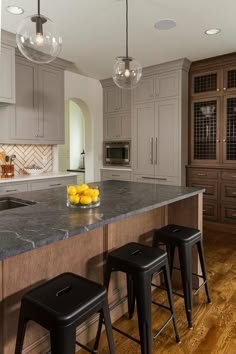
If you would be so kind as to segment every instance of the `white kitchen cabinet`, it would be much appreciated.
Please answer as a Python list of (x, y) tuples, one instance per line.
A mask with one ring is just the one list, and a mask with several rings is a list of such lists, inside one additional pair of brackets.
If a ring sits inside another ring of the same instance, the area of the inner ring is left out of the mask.
[(146, 103), (138, 105), (134, 108), (133, 125), (133, 169), (135, 174), (145, 174), (145, 176), (166, 177), (173, 177), (178, 176), (178, 101), (175, 99), (169, 99), (151, 103)]
[(118, 169), (101, 169), (101, 179), (102, 181), (109, 180), (119, 180), (130, 181), (131, 179), (131, 171), (120, 170)]
[(126, 112), (114, 114), (108, 114), (104, 115), (104, 140), (120, 140), (131, 139), (131, 115), (130, 111)]
[(0, 195), (4, 195), (13, 193), (17, 193), (24, 192), (28, 191), (28, 186), (27, 182), (9, 182), (11, 183), (6, 183), (0, 184)]
[(18, 55), (16, 58), (16, 104), (11, 106), (4, 107), (0, 107), (0, 121), (1, 125), (0, 138), (1, 143), (34, 144), (60, 144), (64, 143), (64, 74), (62, 70), (49, 66), (42, 66), (32, 63)]
[(138, 103), (150, 101), (154, 99), (155, 98), (154, 87), (154, 77), (148, 77), (146, 78), (142, 78), (140, 82), (137, 87), (137, 88), (134, 89), (133, 94), (133, 101), (135, 104)]
[(4, 44), (2, 44), (0, 48), (0, 103), (15, 103), (15, 50), (14, 48)]

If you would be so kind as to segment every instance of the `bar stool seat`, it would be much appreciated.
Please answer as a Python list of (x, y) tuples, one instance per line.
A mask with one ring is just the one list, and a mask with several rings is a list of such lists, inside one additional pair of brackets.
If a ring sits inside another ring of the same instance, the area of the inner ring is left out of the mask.
[[(153, 240), (153, 247), (158, 247), (162, 244), (166, 245), (170, 268), (170, 273), (172, 276), (175, 250), (177, 246), (179, 255), (180, 267), (184, 297), (186, 315), (188, 322), (189, 328), (192, 328), (192, 274), (203, 279), (203, 281), (199, 288), (193, 294), (197, 294), (200, 289), (204, 286), (208, 303), (211, 303), (211, 300), (208, 287), (206, 270), (204, 256), (202, 237), (200, 230), (173, 224), (170, 224), (159, 229), (155, 230)], [(201, 267), (202, 274), (192, 273), (192, 247), (196, 244)]]
[(42, 284), (25, 294), (22, 299), (18, 327), (15, 354), (22, 354), (23, 344), (27, 322), (31, 320), (37, 323), (50, 331), (51, 347), (51, 354), (71, 354), (75, 353), (75, 343), (91, 353), (96, 353), (96, 351), (91, 349), (76, 341), (76, 327), (87, 319), (92, 315), (99, 312), (104, 321), (106, 329), (110, 353), (114, 354), (114, 349), (109, 310), (107, 300), (107, 292), (104, 286), (72, 273), (64, 273)]
[(133, 340), (141, 345), (141, 354), (151, 354), (152, 350), (152, 344), (151, 313), (151, 305), (152, 301), (151, 294), (151, 286), (152, 276), (159, 272), (163, 272), (168, 295), (169, 307), (159, 305), (170, 311), (171, 315), (154, 337), (155, 339), (172, 319), (177, 342), (181, 341), (180, 340), (176, 324), (175, 315), (173, 306), (172, 295), (168, 263), (167, 253), (159, 249), (133, 242), (132, 242), (110, 252), (108, 255), (105, 272), (105, 285), (108, 290), (111, 274), (112, 272), (119, 271), (126, 273), (127, 281), (128, 307), (129, 317), (132, 318), (136, 300), (137, 306), (137, 310), (140, 341), (116, 327), (112, 326), (113, 329)]

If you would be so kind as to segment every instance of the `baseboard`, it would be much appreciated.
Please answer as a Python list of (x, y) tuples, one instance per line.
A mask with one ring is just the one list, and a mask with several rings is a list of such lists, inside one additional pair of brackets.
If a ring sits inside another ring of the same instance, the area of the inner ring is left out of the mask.
[(203, 228), (212, 230), (225, 232), (232, 233), (236, 233), (236, 224), (230, 224), (220, 223), (208, 221), (204, 221), (203, 224)]

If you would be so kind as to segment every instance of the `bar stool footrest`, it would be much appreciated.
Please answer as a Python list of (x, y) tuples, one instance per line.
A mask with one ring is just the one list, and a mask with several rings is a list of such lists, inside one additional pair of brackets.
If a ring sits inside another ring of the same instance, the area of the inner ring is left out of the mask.
[(77, 341), (76, 340), (76, 345), (80, 346), (81, 348), (89, 352), (89, 353), (96, 354), (97, 354), (97, 350), (93, 350), (89, 348), (81, 343)]

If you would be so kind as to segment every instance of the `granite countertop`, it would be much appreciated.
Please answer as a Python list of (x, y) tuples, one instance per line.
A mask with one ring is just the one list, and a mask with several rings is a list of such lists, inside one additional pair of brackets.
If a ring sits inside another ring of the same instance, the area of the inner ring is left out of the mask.
[(16, 176), (12, 178), (0, 178), (0, 184), (3, 183), (22, 182), (24, 181), (37, 180), (49, 178), (59, 178), (64, 177), (77, 176), (77, 173), (67, 172), (46, 172), (39, 175), (33, 175), (25, 174)]
[(105, 181), (89, 185), (100, 187), (101, 205), (93, 209), (77, 209), (66, 207), (66, 187), (62, 187), (51, 189), (13, 194), (10, 196), (36, 202), (36, 204), (19, 208), (0, 211), (0, 259), (4, 259), (57, 241), (65, 239), (70, 237), (135, 214), (154, 209), (198, 194), (204, 191), (204, 189), (188, 187), (172, 186), (120, 181)]

